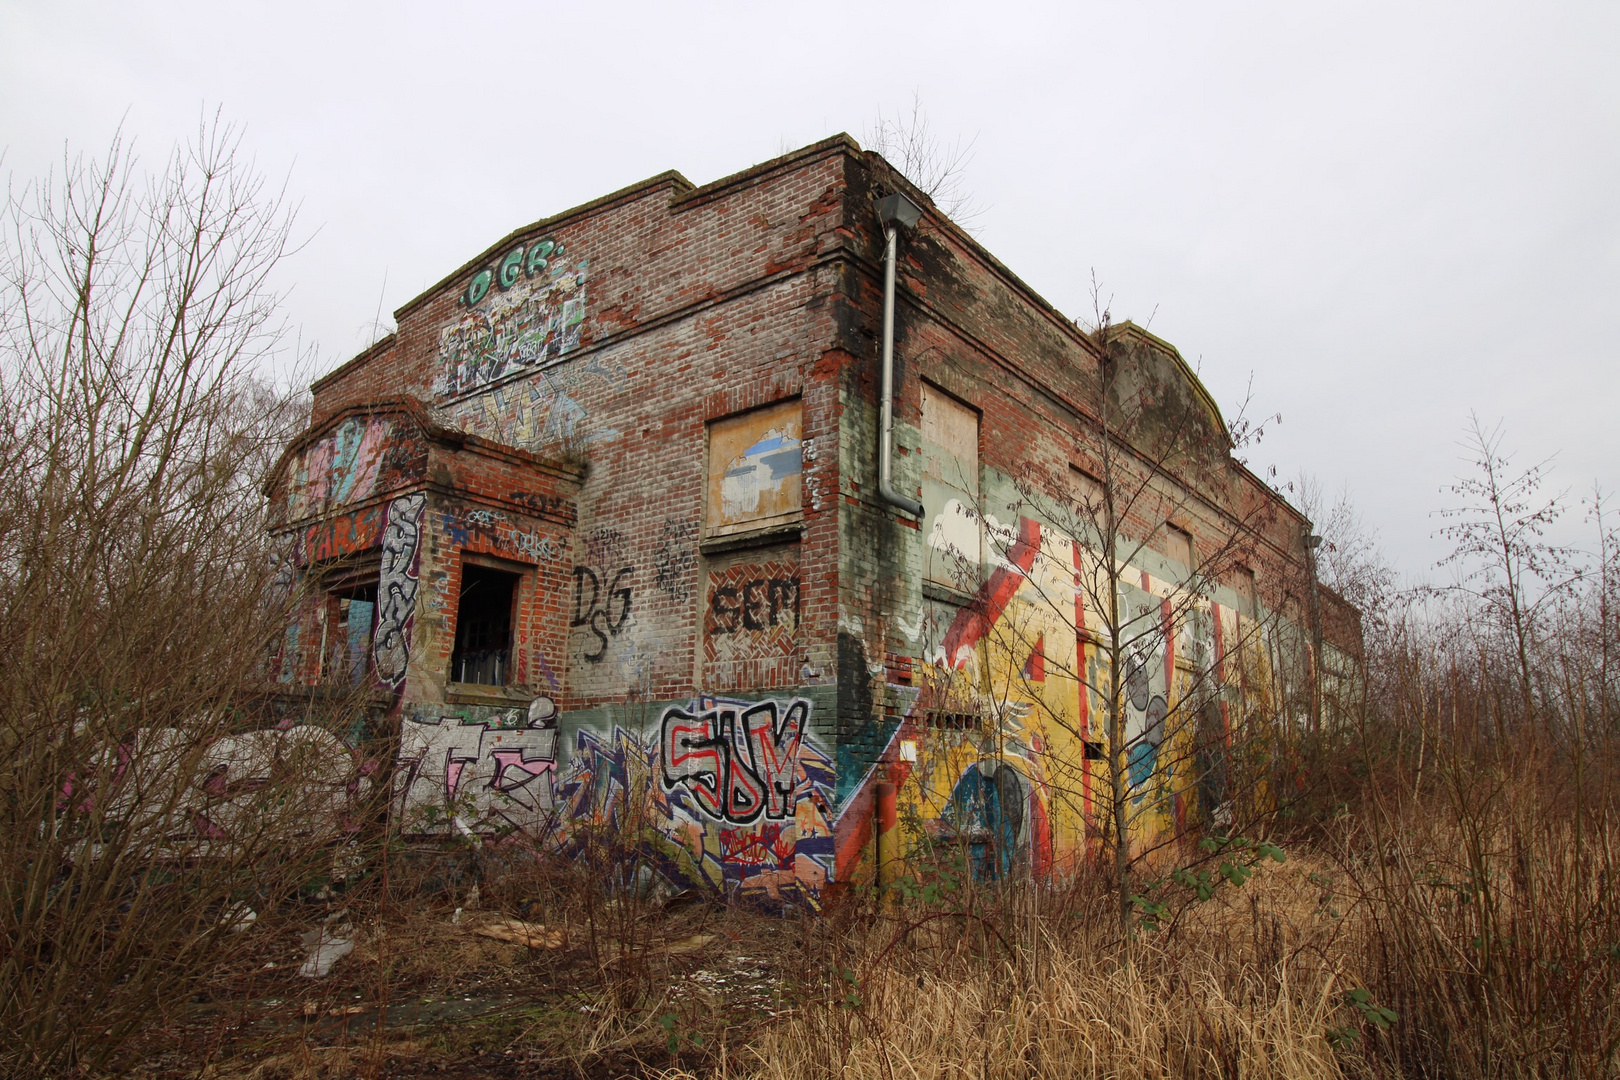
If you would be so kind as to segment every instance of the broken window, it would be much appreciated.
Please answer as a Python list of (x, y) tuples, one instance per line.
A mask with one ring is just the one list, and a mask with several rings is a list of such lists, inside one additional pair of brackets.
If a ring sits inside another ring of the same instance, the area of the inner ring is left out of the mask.
[(511, 660), (513, 610), (519, 575), (472, 564), (463, 564), (457, 613), (455, 646), (451, 662), (451, 679), (455, 682), (499, 686), (507, 685)]
[(712, 422), (708, 432), (707, 499), (704, 536), (711, 538), (753, 532), (790, 524), (802, 518), (801, 402), (795, 399)]
[(377, 584), (374, 569), (349, 569), (328, 576), (326, 593), (318, 611), (321, 647), (317, 682), (358, 685), (367, 678), (371, 670), (371, 648), (375, 626), (377, 599)]

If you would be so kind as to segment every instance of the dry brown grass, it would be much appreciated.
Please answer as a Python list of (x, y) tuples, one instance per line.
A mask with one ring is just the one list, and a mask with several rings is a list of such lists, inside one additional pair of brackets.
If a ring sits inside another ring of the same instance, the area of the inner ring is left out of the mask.
[[(852, 896), (818, 919), (784, 920), (704, 902), (666, 907), (584, 893), (562, 867), (536, 865), (484, 883), (482, 908), (451, 919), (466, 895), (402, 894), (363, 920), (359, 946), (325, 982), (288, 987), (276, 1033), (247, 1025), (220, 1042), (207, 1075), (222, 1080), (314, 1080), (332, 1076), (828, 1078), (1583, 1076), (1613, 1076), (1612, 965), (1603, 950), (1616, 939), (1601, 865), (1616, 853), (1614, 835), (1589, 824), (1578, 851), (1545, 769), (1504, 770), (1491, 797), (1479, 762), (1464, 771), (1474, 801), (1453, 801), (1441, 786), (1398, 798), (1361, 805), (1288, 845), (1286, 863), (1264, 862), (1244, 886), (1221, 886), (1207, 902), (1174, 896), (1160, 928), (1121, 942), (1107, 884), (1083, 879), (1057, 888), (970, 886), (930, 908)], [(464, 996), (506, 1003), (478, 1016), (430, 1018), (380, 1029), (371, 1010), (350, 1025), (288, 1023), (308, 997), (326, 1018), (326, 1005), (460, 1001)], [(565, 930), (566, 947), (525, 949), (478, 935), (483, 920), (517, 916)], [(1505, 944), (1487, 964), (1469, 957), (1481, 917), (1495, 920)], [(588, 917), (606, 907), (632, 938), (589, 941)], [(1368, 1006), (1395, 1010), (1394, 1024), (1376, 1024), (1350, 996), (1364, 989)], [(1588, 963), (1568, 979), (1547, 977), (1553, 966), (1585, 954)], [(1457, 885), (1472, 874), (1492, 887), (1459, 903)]]
[(976, 916), (906, 911), (845, 936), (830, 946), (823, 992), (807, 996), (789, 1018), (767, 1029), (746, 1053), (749, 1075), (776, 1078), (862, 1075), (890, 1077), (1199, 1076), (1309, 1077), (1345, 1075), (1345, 1062), (1329, 1041), (1347, 981), (1341, 921), (1311, 906), (1307, 868), (1284, 865), (1182, 914), (1172, 931), (1123, 944), (1110, 939), (1112, 916), (1105, 893), (1060, 895), (1020, 889), (979, 897)]

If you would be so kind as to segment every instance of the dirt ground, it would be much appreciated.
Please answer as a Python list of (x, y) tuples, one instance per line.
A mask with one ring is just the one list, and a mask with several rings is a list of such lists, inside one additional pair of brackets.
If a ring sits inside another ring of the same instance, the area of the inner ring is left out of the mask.
[(218, 999), (194, 1002), (146, 1044), (129, 1073), (147, 1080), (202, 1076), (211, 1080), (300, 1080), (331, 1077), (572, 1078), (662, 1077), (736, 1058), (754, 1031), (792, 1007), (793, 987), (822, 981), (804, 948), (835, 931), (828, 919), (780, 918), (702, 898), (679, 897), (672, 901), (567, 915), (548, 923), (528, 904), (504, 903), (471, 908), (442, 901), (360, 918), (339, 908), (322, 917), (355, 944), (321, 979), (298, 974), (310, 947), (293, 928), (265, 933), (243, 969), (222, 980)]

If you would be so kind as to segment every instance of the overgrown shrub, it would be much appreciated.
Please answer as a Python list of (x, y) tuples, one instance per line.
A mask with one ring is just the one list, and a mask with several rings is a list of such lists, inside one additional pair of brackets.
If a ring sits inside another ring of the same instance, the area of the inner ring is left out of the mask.
[(352, 835), (368, 784), (334, 738), (295, 711), (269, 709), (264, 662), (291, 598), (266, 534), (260, 484), (288, 435), (303, 422), (296, 400), (263, 382), (259, 367), (282, 343), (278, 298), (267, 279), (288, 249), (289, 216), (244, 161), (231, 132), (215, 123), (150, 177), (118, 141), (104, 161), (67, 160), (62, 172), (11, 195), (0, 264), (0, 656), (0, 932), (0, 1075), (49, 1076), (107, 1066), (124, 1044), (172, 1019), (309, 884), (332, 877), (337, 848)]

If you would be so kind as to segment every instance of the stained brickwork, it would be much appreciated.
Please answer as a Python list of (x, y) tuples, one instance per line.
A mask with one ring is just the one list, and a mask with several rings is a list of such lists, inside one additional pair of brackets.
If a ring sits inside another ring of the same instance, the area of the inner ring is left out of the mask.
[[(878, 501), (875, 476), (882, 239), (873, 208), (878, 196), (900, 189), (926, 209), (921, 225), (903, 238), (897, 322), (896, 487), (922, 495), (921, 404), (924, 380), (977, 416), (985, 498), (1003, 498), (1014, 477), (1092, 472), (1104, 349), (1033, 293), (879, 159), (842, 135), (698, 189), (671, 172), (513, 232), (396, 312), (397, 331), (314, 385), (313, 429), (286, 458), (277, 489), (301, 572), (318, 576), (340, 558), (386, 557), (385, 521), (394, 501), (420, 491), (427, 501), (411, 563), (419, 585), (408, 629), (409, 675), (395, 696), (403, 722), (498, 723), (543, 699), (561, 718), (556, 744), (603, 762), (631, 747), (659, 747), (670, 799), (707, 782), (737, 784), (738, 815), (777, 768), (758, 756), (795, 755), (801, 794), (826, 788), (821, 825), (804, 816), (794, 847), (773, 824), (769, 874), (736, 853), (764, 851), (727, 820), (725, 846), (669, 853), (672, 860), (711, 858), (762, 888), (817, 888), (856, 865), (866, 840), (873, 766), (894, 760), (896, 736), (918, 697), (912, 666), (931, 662), (925, 626), (940, 603), (923, 595), (930, 526)], [(1241, 527), (1255, 532), (1252, 563), (1266, 605), (1297, 604), (1302, 519), (1222, 451), (1204, 472), (1180, 478), (1202, 494), (1177, 526), (1207, 550)], [(510, 666), (503, 685), (458, 685), (449, 674), (465, 566), (516, 573)], [(1149, 387), (1168, 388), (1163, 417), (1200, 415), (1220, 439), (1221, 419), (1173, 348), (1128, 326), (1113, 344)], [(655, 717), (676, 702), (694, 719), (715, 698), (778, 702), (770, 735), (719, 714), (660, 735)], [(1341, 645), (1355, 647), (1355, 613), (1336, 605), (1328, 622)], [(1128, 468), (1151, 472), (1155, 435), (1147, 424)], [(1143, 536), (1164, 524), (1144, 517), (1121, 525)], [(287, 668), (310, 680), (308, 662)]]

